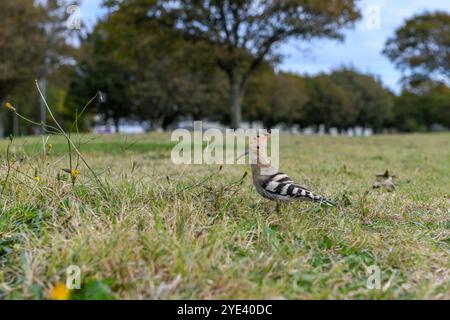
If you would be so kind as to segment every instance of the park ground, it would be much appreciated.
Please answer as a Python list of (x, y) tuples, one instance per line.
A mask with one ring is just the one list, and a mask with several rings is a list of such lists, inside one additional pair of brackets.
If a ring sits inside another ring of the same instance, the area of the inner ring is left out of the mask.
[[(249, 168), (242, 165), (174, 165), (170, 158), (172, 146), (169, 134), (153, 134), (137, 136), (104, 136), (84, 135), (74, 138), (87, 162), (97, 174), (98, 181), (83, 163), (72, 175), (61, 169), (68, 169), (67, 143), (60, 137), (14, 139), (7, 150), (9, 139), (1, 141), (0, 256), (0, 299), (342, 299), (449, 299), (450, 239), (450, 133), (360, 137), (297, 136), (283, 135), (280, 140), (280, 167), (305, 186), (338, 202), (339, 208), (324, 208), (312, 203), (290, 203), (277, 212), (274, 204), (259, 197), (245, 173)], [(72, 265), (80, 267), (81, 289), (65, 291), (67, 268)], [(395, 190), (373, 189), (375, 175), (386, 170), (394, 176)], [(369, 289), (367, 284), (374, 284), (368, 270), (380, 270), (380, 288)]]

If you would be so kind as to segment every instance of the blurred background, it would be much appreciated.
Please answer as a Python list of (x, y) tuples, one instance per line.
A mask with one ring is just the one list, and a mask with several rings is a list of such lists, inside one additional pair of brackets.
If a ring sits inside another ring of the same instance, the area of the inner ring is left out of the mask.
[[(37, 80), (57, 118), (68, 126), (93, 96), (101, 93), (88, 108), (79, 125), (82, 131), (100, 133), (137, 133), (193, 127), (193, 120), (204, 120), (204, 128), (247, 128), (252, 127), (279, 128), (290, 133), (364, 135), (399, 132), (442, 131), (450, 129), (450, 6), (448, 0), (377, 0), (345, 0), (327, 1), (196, 0), (176, 1), (144, 0), (87, 0), (83, 1), (33, 0), (1, 0), (0, 8), (0, 103), (11, 102), (19, 112), (38, 122), (51, 123), (34, 84)], [(40, 134), (40, 129), (20, 121), (3, 107), (0, 113), (0, 136)]]

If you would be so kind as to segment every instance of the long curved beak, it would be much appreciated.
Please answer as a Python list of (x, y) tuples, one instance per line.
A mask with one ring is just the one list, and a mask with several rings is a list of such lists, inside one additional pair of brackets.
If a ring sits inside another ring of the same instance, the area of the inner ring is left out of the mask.
[(236, 161), (237, 161), (243, 157), (249, 154), (249, 151), (246, 151), (246, 152), (237, 158)]

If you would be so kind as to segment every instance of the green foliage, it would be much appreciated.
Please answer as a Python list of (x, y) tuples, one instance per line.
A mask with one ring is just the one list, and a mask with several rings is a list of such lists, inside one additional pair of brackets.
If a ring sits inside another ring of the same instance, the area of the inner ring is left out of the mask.
[(307, 105), (307, 122), (311, 123), (317, 126), (324, 123), (327, 132), (333, 125), (340, 129), (348, 128), (354, 124), (356, 120), (358, 110), (353, 106), (351, 96), (347, 94), (346, 90), (338, 84), (330, 77), (326, 75), (319, 75), (310, 81), (310, 99)]
[(102, 281), (90, 281), (82, 285), (80, 290), (73, 290), (70, 295), (71, 300), (114, 300), (115, 296), (113, 292), (110, 287), (114, 282), (111, 280), (104, 280)]
[(330, 76), (333, 80), (345, 89), (353, 109), (358, 113), (353, 125), (358, 125), (364, 127), (370, 127), (376, 132), (384, 128), (389, 127), (393, 124), (393, 94), (386, 89), (372, 76), (359, 73), (353, 69), (343, 68), (344, 69), (335, 70)]
[(45, 49), (47, 42), (44, 30), (44, 23), (48, 17), (44, 7), (36, 5), (34, 0), (6, 0), (0, 2), (0, 20), (2, 24), (0, 35), (0, 68), (2, 71), (0, 74), (0, 101), (2, 101), (10, 90), (23, 81), (32, 78), (40, 68), (44, 65)]
[[(106, 101), (92, 110), (102, 115), (105, 120), (112, 118), (117, 122), (121, 117), (135, 118), (139, 120), (150, 120), (154, 130), (167, 126), (180, 115), (191, 115), (195, 120), (216, 114), (222, 98), (221, 93), (222, 79), (218, 74), (207, 47), (196, 46), (180, 37), (177, 32), (163, 29), (150, 20), (146, 19), (146, 12), (143, 7), (124, 5), (100, 22), (84, 43), (83, 49), (86, 53), (75, 73), (71, 93), (74, 102), (82, 101), (94, 91), (100, 89), (105, 95)], [(149, 29), (154, 31), (149, 33)]]
[[(65, 94), (67, 82), (61, 70), (65, 69), (64, 65), (74, 56), (75, 50), (70, 44), (70, 32), (65, 24), (67, 20), (67, 1), (46, 1), (20, 0), (16, 1), (6, 0), (0, 2), (0, 19), (2, 23), (0, 35), (0, 86), (0, 104), (7, 99), (15, 100), (16, 104), (22, 113), (34, 119), (39, 119), (39, 101), (37, 93), (33, 88), (35, 79), (41, 79), (45, 78), (51, 82), (48, 89), (51, 102), (58, 102), (58, 110), (66, 117), (66, 108), (61, 104)], [(4, 115), (1, 110), (5, 131), (0, 133), (28, 134), (33, 133), (32, 127), (22, 124), (11, 121), (10, 115)], [(77, 1), (71, 1), (70, 4), (77, 4)]]
[(370, 127), (377, 131), (387, 127), (394, 126), (393, 119), (393, 94), (383, 87), (373, 76), (360, 73), (355, 70), (346, 68), (335, 70), (329, 75), (323, 74), (316, 77), (310, 78), (288, 73), (275, 73), (272, 66), (267, 65), (255, 73), (254, 77), (249, 81), (248, 88), (243, 102), (245, 118), (251, 120), (263, 120), (265, 127), (271, 127), (276, 124), (283, 123), (290, 127), (296, 123), (304, 126), (325, 124), (327, 128), (334, 126), (341, 130), (356, 126)]
[(284, 123), (290, 127), (295, 123), (300, 122), (304, 117), (305, 105), (309, 98), (304, 81), (302, 77), (294, 74), (279, 72), (281, 73), (275, 73), (272, 66), (268, 64), (261, 67), (249, 81), (245, 96), (243, 102), (244, 111), (243, 116), (250, 121), (263, 121), (265, 127), (270, 128), (279, 123)]
[(428, 130), (433, 125), (439, 125), (450, 128), (450, 88), (443, 84), (435, 83), (427, 83), (427, 87), (420, 92), (403, 91), (401, 95), (396, 98), (395, 107), (395, 117), (396, 127), (403, 131), (411, 132)]
[(86, 101), (87, 101), (99, 91), (103, 93), (103, 99), (96, 100), (89, 111), (98, 113), (103, 116), (104, 120), (113, 119), (117, 129), (119, 118), (130, 116), (130, 101), (126, 94), (127, 87), (130, 77), (130, 72), (126, 65), (119, 60), (114, 49), (115, 44), (112, 37), (108, 37), (102, 30), (102, 24), (99, 24), (83, 43), (81, 49), (85, 54), (85, 58), (82, 58), (77, 67), (72, 73), (71, 82), (66, 102), (70, 107), (74, 111), (80, 112)]
[[(241, 117), (242, 100), (248, 81), (257, 68), (273, 54), (273, 47), (277, 44), (290, 38), (301, 38), (322, 37), (336, 39), (342, 38), (341, 29), (350, 25), (361, 16), (353, 0), (339, 0), (334, 2), (332, 7), (327, 1), (320, 0), (270, 1), (175, 1), (168, 2), (163, 0), (132, 1), (113, 0), (105, 2), (109, 7), (119, 9), (123, 8), (142, 13), (141, 18), (154, 21), (169, 30), (177, 30), (185, 37), (196, 42), (207, 43), (210, 47), (209, 52), (219, 66), (227, 76), (229, 84), (229, 102), (231, 125), (234, 129), (240, 127)], [(254, 10), (257, 5), (259, 10)]]
[(449, 57), (450, 43), (450, 13), (443, 11), (437, 11), (435, 12), (427, 12), (423, 14), (415, 16), (407, 20), (396, 32), (395, 36), (389, 39), (386, 43), (384, 53), (403, 70), (411, 70), (408, 79), (413, 86), (431, 77), (444, 77), (448, 82), (450, 79), (450, 61)]
[[(266, 123), (270, 121), (277, 123), (281, 122), (287, 124), (288, 127), (292, 127), (293, 124), (301, 121), (305, 115), (305, 104), (310, 100), (304, 81), (304, 79), (294, 74), (284, 73), (279, 73), (276, 78), (274, 92), (271, 101), (273, 105), (273, 114), (266, 121)], [(265, 127), (269, 128), (272, 126), (268, 125)]]

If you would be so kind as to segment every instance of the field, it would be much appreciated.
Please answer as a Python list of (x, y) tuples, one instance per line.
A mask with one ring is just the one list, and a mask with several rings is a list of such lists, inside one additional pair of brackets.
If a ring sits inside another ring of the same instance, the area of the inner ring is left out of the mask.
[[(80, 150), (101, 181), (101, 186), (82, 163), (73, 185), (69, 174), (61, 170), (68, 167), (67, 145), (61, 137), (52, 137), (46, 142), (39, 138), (18, 138), (13, 141), (7, 154), (8, 139), (0, 143), (2, 161), (0, 175), (2, 189), (0, 219), (0, 299), (47, 299), (53, 297), (80, 299), (422, 299), (450, 299), (450, 134), (395, 135), (370, 137), (282, 136), (280, 140), (282, 169), (307, 187), (338, 202), (339, 209), (324, 208), (311, 203), (290, 203), (277, 212), (273, 203), (261, 199), (252, 186), (250, 176), (242, 178), (248, 167), (241, 165), (220, 166), (216, 165), (174, 165), (170, 158), (172, 146), (169, 134), (152, 134), (140, 136), (80, 136)], [(66, 282), (66, 270), (73, 264), (81, 269), (81, 289), (67, 293), (60, 286)], [(376, 174), (387, 170), (395, 176), (396, 190), (372, 189)], [(381, 286), (372, 290), (367, 287), (369, 265), (380, 269)]]

